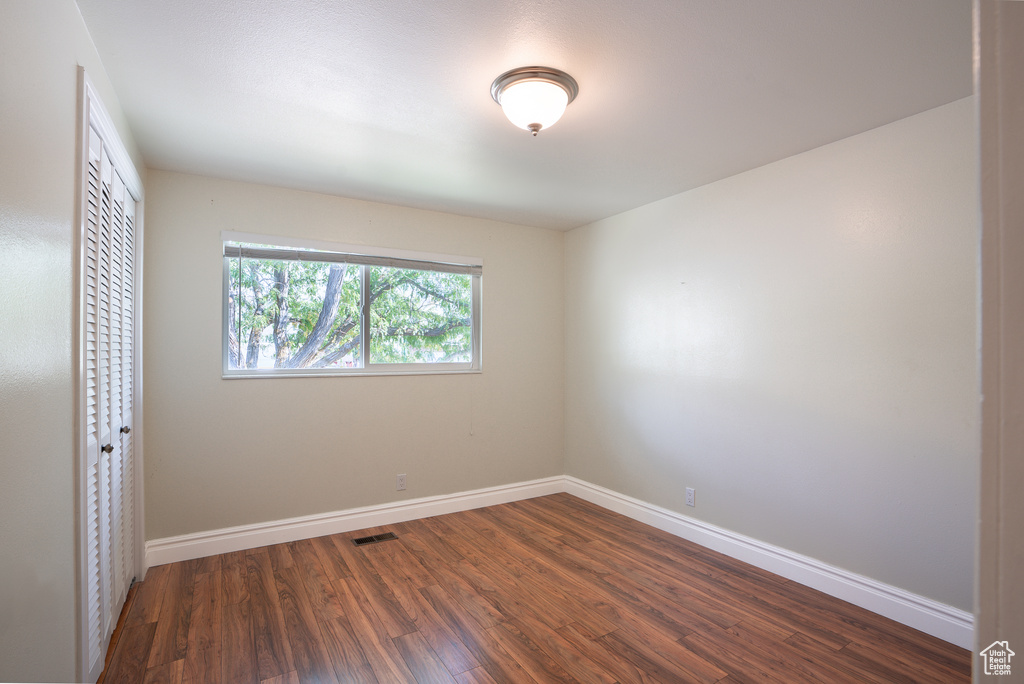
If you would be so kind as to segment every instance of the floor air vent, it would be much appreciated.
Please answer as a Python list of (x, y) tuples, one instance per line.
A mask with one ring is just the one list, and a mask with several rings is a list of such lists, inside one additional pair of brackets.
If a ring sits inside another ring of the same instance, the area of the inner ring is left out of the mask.
[(354, 545), (359, 546), (377, 543), (397, 539), (397, 537), (394, 533), (388, 532), (385, 533), (358, 538), (353, 539)]

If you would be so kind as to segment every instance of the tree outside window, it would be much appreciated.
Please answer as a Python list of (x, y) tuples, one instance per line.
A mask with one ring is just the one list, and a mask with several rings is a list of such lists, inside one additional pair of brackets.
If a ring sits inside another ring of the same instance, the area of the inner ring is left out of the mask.
[(306, 251), (297, 258), (262, 258), (261, 251), (276, 257), (282, 249), (257, 245), (241, 245), (236, 256), (225, 256), (226, 304), (226, 371), (323, 371), (327, 373), (380, 367), (412, 365), (427, 369), (433, 366), (458, 369), (480, 367), (474, 356), (474, 282), (480, 274), (447, 271), (450, 265), (424, 262), (424, 269), (350, 262), (359, 260), (359, 255), (329, 254), (330, 258)]

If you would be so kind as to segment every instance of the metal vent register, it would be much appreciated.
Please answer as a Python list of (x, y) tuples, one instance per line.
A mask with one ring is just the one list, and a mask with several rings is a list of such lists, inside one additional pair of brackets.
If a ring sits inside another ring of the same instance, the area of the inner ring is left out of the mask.
[(397, 537), (394, 533), (389, 532), (353, 539), (354, 545), (359, 546), (393, 540), (397, 539)]

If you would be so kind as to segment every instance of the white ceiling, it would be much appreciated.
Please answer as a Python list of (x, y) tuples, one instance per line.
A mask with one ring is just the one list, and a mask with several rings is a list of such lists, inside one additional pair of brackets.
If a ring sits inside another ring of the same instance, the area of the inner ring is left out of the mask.
[[(563, 229), (578, 226), (965, 97), (971, 93), (971, 2), (965, 0), (397, 0), (77, 0), (148, 166)], [(557, 125), (535, 137), (510, 125), (488, 93), (492, 80), (507, 69), (530, 65), (553, 66), (569, 72), (579, 81), (580, 94)]]

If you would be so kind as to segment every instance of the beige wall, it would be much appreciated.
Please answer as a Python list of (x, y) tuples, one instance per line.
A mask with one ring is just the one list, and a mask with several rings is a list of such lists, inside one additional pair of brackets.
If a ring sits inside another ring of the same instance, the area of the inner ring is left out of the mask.
[[(972, 104), (964, 101), (573, 231), (564, 242), (560, 233), (324, 196), (159, 172), (147, 177), (146, 254), (146, 503), (150, 538), (515, 482), (565, 472), (958, 606), (969, 609), (977, 453), (974, 250), (977, 229)], [(76, 64), (84, 64), (142, 172), (139, 156), (81, 18), (72, 0), (0, 1), (0, 221), (0, 321), (0, 584), (0, 681), (71, 681), (75, 668), (71, 330)], [(220, 232), (224, 228), (484, 257), (484, 374), (461, 376), (255, 380), (220, 380)], [(697, 487), (697, 509), (681, 505), (684, 486)], [(394, 492), (395, 473), (408, 472), (409, 490)]]
[[(557, 232), (302, 192), (150, 170), (147, 183), (145, 263), (145, 390), (146, 526), (149, 539), (518, 482), (563, 473), (563, 235)], [(221, 379), (222, 301), (221, 230), (253, 232), (483, 258), (483, 373), (462, 375), (248, 379)], [(408, 475), (408, 490), (395, 492), (395, 475)]]
[(0, 256), (0, 403), (0, 641), (0, 681), (69, 681), (75, 679), (75, 542), (72, 401), (72, 265), (76, 138), (77, 65), (84, 65), (131, 152), (135, 146), (74, 1), (68, 0), (0, 1)]
[[(971, 610), (978, 454), (977, 289), (978, 199), (973, 100), (969, 98), (569, 232), (566, 245), (566, 473), (966, 610)], [(686, 486), (696, 488), (696, 508), (683, 505)]]

